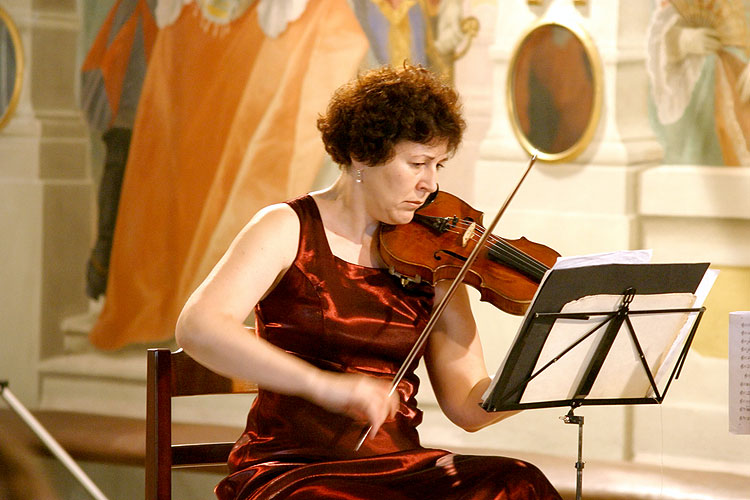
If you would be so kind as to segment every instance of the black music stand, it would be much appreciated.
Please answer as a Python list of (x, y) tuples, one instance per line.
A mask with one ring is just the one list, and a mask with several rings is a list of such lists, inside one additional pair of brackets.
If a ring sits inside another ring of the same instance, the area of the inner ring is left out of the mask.
[(581, 499), (582, 479), (582, 443), (583, 417), (574, 415), (574, 409), (586, 405), (661, 404), (673, 379), (678, 378), (705, 307), (694, 307), (695, 296), (710, 264), (609, 264), (553, 270), (546, 275), (524, 319), (514, 342), (483, 400), (482, 407), (488, 411), (571, 406), (563, 421), (579, 426), (576, 499)]

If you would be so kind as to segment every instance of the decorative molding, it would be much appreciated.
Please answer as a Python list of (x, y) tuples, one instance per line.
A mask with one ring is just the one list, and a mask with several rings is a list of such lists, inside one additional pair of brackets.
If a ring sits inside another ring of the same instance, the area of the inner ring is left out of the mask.
[(29, 21), (33, 21), (33, 27), (36, 29), (52, 29), (73, 31), (78, 32), (81, 28), (81, 17), (76, 13), (65, 13), (57, 11), (49, 11), (43, 10), (41, 11), (34, 11)]
[(708, 167), (685, 165), (663, 165), (646, 170), (641, 177), (640, 214), (651, 216), (716, 218), (750, 220), (750, 167)]

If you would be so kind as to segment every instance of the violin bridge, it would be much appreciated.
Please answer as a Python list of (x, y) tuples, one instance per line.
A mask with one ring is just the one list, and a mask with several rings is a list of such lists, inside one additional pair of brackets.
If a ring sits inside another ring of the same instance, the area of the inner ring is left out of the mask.
[(462, 247), (466, 247), (469, 241), (473, 238), (475, 231), (476, 227), (476, 223), (472, 222), (463, 234), (462, 239)]

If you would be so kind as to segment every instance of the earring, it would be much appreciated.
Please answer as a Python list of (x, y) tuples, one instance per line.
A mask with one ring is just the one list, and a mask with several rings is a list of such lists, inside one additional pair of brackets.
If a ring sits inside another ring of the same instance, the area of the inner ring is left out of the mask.
[(361, 183), (363, 182), (362, 175), (362, 169), (357, 169), (356, 172), (355, 182), (357, 183)]

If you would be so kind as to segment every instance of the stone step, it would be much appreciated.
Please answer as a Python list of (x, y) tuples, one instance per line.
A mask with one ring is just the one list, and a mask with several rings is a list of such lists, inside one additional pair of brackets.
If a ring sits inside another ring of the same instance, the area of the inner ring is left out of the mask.
[(40, 409), (51, 410), (76, 411), (141, 418), (145, 417), (146, 352), (118, 353), (82, 352), (71, 354), (65, 354), (42, 361), (39, 365), (40, 383)]
[(60, 329), (63, 335), (63, 351), (66, 353), (73, 353), (92, 352), (96, 349), (90, 344), (88, 337), (100, 313), (103, 306), (103, 298), (97, 301), (90, 300), (88, 310), (82, 313), (68, 317), (62, 320), (60, 324)]

